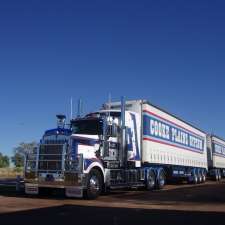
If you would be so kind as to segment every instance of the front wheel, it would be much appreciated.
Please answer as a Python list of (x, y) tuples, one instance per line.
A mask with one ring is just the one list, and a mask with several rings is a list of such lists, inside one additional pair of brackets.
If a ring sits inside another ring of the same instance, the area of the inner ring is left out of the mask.
[(102, 177), (99, 171), (95, 169), (92, 169), (88, 175), (87, 182), (87, 188), (84, 194), (85, 198), (88, 199), (94, 199), (98, 197), (101, 194), (102, 190)]

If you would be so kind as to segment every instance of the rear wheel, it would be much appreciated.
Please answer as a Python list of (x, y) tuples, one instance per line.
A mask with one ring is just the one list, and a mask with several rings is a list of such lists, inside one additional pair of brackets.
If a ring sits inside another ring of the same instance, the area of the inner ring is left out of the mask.
[(218, 180), (220, 181), (222, 177), (221, 178), (221, 173), (219, 169), (218, 172)]
[(218, 170), (215, 170), (215, 178), (213, 178), (217, 181), (219, 181), (219, 174)]
[(193, 183), (196, 184), (198, 183), (198, 177), (196, 173), (193, 175)]
[(202, 182), (205, 183), (206, 181), (206, 176), (205, 172), (202, 172)]
[(155, 181), (156, 179), (155, 174), (152, 170), (150, 171), (149, 172), (147, 179), (146, 186), (147, 190), (153, 190), (155, 187), (156, 182)]
[(164, 186), (166, 182), (166, 179), (165, 174), (163, 170), (160, 170), (157, 178), (157, 189), (162, 189)]
[(84, 194), (85, 198), (88, 199), (94, 199), (98, 197), (102, 191), (103, 181), (102, 182), (102, 177), (99, 171), (95, 169), (91, 170), (88, 176), (87, 183), (87, 188)]
[(203, 180), (202, 175), (199, 171), (198, 176), (198, 183), (202, 183), (202, 178)]
[(215, 176), (215, 180), (218, 181), (219, 181), (219, 177), (217, 173)]

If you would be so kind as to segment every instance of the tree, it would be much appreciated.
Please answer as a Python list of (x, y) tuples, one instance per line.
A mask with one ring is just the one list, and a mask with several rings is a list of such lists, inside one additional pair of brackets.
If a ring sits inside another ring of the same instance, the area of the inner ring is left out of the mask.
[(1, 152), (0, 155), (0, 168), (2, 168), (9, 167), (10, 163), (9, 157), (5, 155), (4, 156)]
[(37, 145), (36, 142), (32, 141), (34, 142), (29, 143), (25, 143), (23, 142), (19, 144), (19, 146), (14, 148), (13, 153), (14, 151), (14, 156), (10, 158), (16, 167), (22, 167), (24, 164), (24, 159), (26, 154), (31, 153), (36, 145)]

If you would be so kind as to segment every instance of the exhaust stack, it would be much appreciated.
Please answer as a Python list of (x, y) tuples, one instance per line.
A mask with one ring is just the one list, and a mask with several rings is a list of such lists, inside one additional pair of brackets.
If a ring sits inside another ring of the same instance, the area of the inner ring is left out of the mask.
[(121, 139), (120, 156), (120, 161), (121, 167), (126, 167), (127, 163), (126, 146), (126, 134), (125, 117), (125, 109), (126, 111), (125, 107), (126, 103), (125, 102), (125, 98), (123, 97), (121, 97)]

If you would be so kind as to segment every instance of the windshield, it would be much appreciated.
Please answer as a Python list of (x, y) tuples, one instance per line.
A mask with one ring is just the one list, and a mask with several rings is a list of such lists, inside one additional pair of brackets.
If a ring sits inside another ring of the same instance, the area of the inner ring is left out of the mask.
[(103, 133), (103, 121), (101, 120), (97, 120), (97, 119), (95, 120), (78, 120), (73, 122), (72, 125), (72, 130), (74, 134), (79, 134), (96, 135), (102, 135)]

